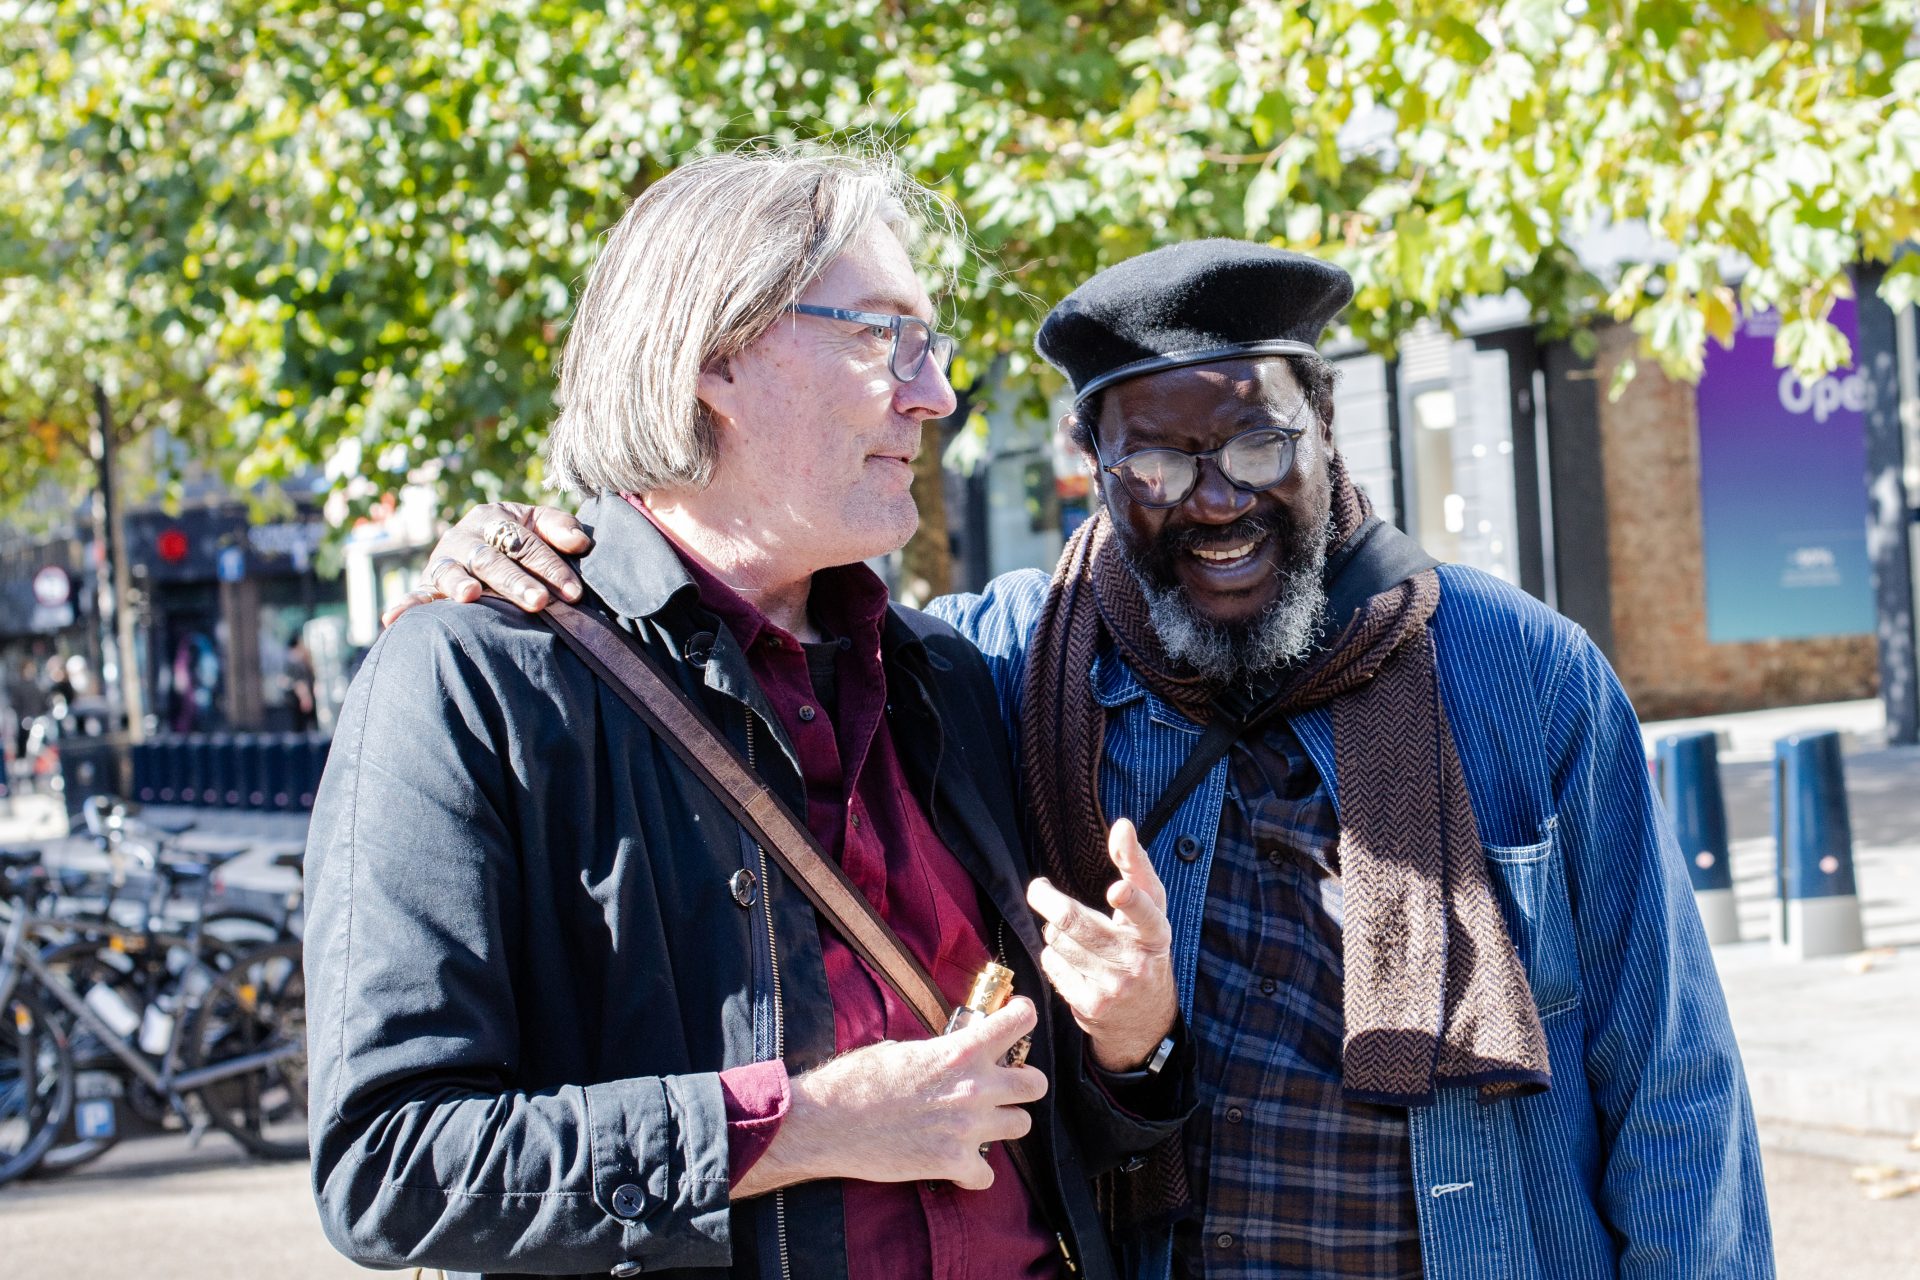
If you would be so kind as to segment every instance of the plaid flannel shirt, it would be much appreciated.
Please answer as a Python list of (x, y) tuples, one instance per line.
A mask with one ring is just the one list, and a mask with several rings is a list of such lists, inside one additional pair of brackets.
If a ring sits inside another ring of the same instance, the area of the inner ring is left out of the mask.
[(1328, 791), (1298, 738), (1281, 722), (1248, 734), (1232, 750), (1226, 802), (1209, 879), (1196, 986), (1194, 1027), (1201, 1106), (1188, 1128), (1189, 1175), (1199, 1209), (1176, 1230), (1176, 1273), (1192, 1277), (1365, 1277), (1369, 1280), (1419, 1280), (1421, 1267), (1406, 1110), (1347, 1100), (1342, 1093), (1343, 964), (1337, 818)]

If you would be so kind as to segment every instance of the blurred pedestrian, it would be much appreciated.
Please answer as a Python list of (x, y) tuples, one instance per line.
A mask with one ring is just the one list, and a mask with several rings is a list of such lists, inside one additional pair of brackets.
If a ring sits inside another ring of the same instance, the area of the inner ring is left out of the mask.
[(31, 658), (22, 658), (17, 668), (9, 669), (6, 693), (15, 717), (14, 738), (14, 754), (17, 760), (29, 759), (29, 739), (39, 718), (47, 714), (50, 706), (48, 694), (42, 684), (39, 665)]
[(288, 642), (282, 679), (293, 732), (304, 733), (312, 731), (317, 725), (317, 705), (315, 693), (315, 675), (311, 656), (301, 635), (297, 632)]

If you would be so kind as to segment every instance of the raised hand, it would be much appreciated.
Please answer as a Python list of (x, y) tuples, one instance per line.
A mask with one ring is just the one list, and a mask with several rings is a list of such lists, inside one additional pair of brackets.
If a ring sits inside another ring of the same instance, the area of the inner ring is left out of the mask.
[(1071, 898), (1042, 877), (1029, 885), (1028, 904), (1046, 921), (1041, 966), (1085, 1033), (1095, 1062), (1111, 1072), (1137, 1071), (1174, 1027), (1178, 1011), (1171, 957), (1172, 932), (1166, 913), (1166, 893), (1131, 822), (1123, 819), (1111, 828), (1107, 851), (1119, 875), (1105, 895), (1112, 914), (1104, 915)]
[[(579, 600), (583, 590), (579, 577), (558, 553), (583, 554), (593, 543), (572, 515), (554, 508), (515, 503), (487, 503), (472, 509), (434, 545), (420, 587), (394, 603), (381, 617), (385, 627), (413, 606), (444, 598), (471, 604), (487, 587), (531, 613), (547, 607), (553, 591), (568, 601)], [(502, 521), (519, 526), (518, 546), (511, 555), (487, 541), (487, 532)]]
[(789, 1111), (770, 1146), (731, 1193), (742, 1199), (798, 1182), (822, 1178), (853, 1178), (876, 1182), (943, 1180), (973, 1191), (991, 1186), (995, 1177), (983, 1153), (987, 1143), (1024, 1137), (1033, 1122), (1023, 1107), (1046, 1096), (1047, 1078), (1033, 1066), (1007, 1067), (1001, 1062), (1008, 1050), (1034, 1027), (1038, 1016), (1031, 1000), (1018, 996), (1001, 1009), (953, 1033), (924, 1040), (876, 1044), (839, 1056), (792, 1081)]

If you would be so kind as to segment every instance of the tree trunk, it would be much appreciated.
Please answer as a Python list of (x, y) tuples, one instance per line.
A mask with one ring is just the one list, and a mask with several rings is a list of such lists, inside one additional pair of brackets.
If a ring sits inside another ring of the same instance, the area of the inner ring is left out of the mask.
[(144, 739), (144, 709), (143, 684), (135, 639), (136, 617), (127, 605), (132, 591), (119, 484), (116, 431), (109, 399), (103, 384), (93, 384), (96, 415), (94, 451), (101, 505), (96, 534), (105, 544), (104, 566), (99, 578), (97, 605), (103, 633), (103, 646), (114, 654), (113, 665), (127, 723), (128, 740), (137, 743)]
[(924, 423), (921, 452), (914, 463), (914, 477), (911, 488), (920, 516), (918, 528), (903, 550), (898, 596), (901, 602), (917, 607), (952, 590), (952, 560), (942, 457), (947, 443), (971, 415), (972, 397), (969, 391), (957, 391), (957, 407), (950, 417)]

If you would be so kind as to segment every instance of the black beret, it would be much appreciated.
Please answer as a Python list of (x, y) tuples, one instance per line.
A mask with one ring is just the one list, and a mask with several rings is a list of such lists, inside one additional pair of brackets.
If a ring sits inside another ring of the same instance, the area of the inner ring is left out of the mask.
[(1142, 254), (1097, 273), (1049, 312), (1035, 340), (1038, 353), (1069, 377), (1078, 401), (1113, 383), (1165, 369), (1256, 355), (1314, 355), (1322, 332), (1354, 296), (1351, 277), (1338, 266), (1298, 253), (1244, 241), (1211, 239), (1173, 245)]

